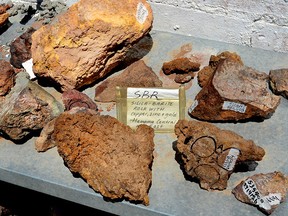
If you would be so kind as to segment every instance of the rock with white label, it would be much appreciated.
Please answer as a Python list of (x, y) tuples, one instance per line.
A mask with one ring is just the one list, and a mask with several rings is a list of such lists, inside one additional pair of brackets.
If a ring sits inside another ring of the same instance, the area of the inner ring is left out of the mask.
[(201, 188), (208, 190), (221, 190), (226, 189), (228, 180), (234, 169), (236, 164), (240, 164), (249, 161), (261, 161), (265, 153), (264, 149), (258, 146), (251, 140), (247, 140), (234, 132), (227, 130), (222, 130), (210, 123), (206, 122), (201, 122), (194, 120), (189, 121), (187, 120), (179, 120), (175, 126), (175, 133), (177, 136), (177, 143), (175, 147), (176, 154), (182, 159), (179, 162), (186, 174), (191, 177), (199, 180)]
[(260, 72), (252, 68), (244, 66), (243, 64), (230, 58), (228, 58), (220, 62), (212, 77), (208, 82), (195, 97), (195, 102), (188, 110), (190, 116), (200, 120), (213, 121), (234, 121), (256, 119), (261, 119), (269, 118), (274, 112), (280, 103), (281, 97), (273, 94), (269, 89), (267, 84), (268, 80), (268, 74)]
[(266, 214), (271, 214), (281, 203), (285, 201), (288, 191), (288, 178), (280, 172), (276, 171), (275, 172), (264, 174), (256, 174), (246, 179), (236, 186), (232, 191), (234, 195), (239, 201), (256, 206), (263, 212)]
[(104, 0), (100, 1), (90, 0), (80, 0), (69, 8), (65, 13), (58, 15), (57, 20), (50, 24), (44, 26), (37, 30), (32, 36), (32, 45), (31, 49), (34, 66), (34, 71), (37, 77), (44, 78), (54, 81), (61, 90), (76, 89), (86, 86), (104, 77), (123, 61), (133, 45), (146, 35), (148, 34), (152, 27), (153, 16), (151, 7), (145, 0)]
[(282, 95), (284, 97), (288, 99), (288, 68), (286, 69), (283, 68), (283, 69), (270, 70), (269, 75), (269, 79), (271, 88), (274, 93), (278, 95)]

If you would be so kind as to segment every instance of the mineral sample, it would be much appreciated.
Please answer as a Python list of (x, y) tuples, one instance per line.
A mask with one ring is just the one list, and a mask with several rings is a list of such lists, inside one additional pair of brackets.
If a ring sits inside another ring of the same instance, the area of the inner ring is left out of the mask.
[(10, 64), (10, 63), (4, 60), (0, 60), (0, 96), (5, 96), (10, 90), (14, 85), (15, 81), (15, 73), (14, 69)]
[(65, 12), (58, 15), (57, 20), (50, 24), (44, 26), (37, 30), (32, 36), (32, 55), (35, 73), (38, 77), (47, 78), (54, 81), (63, 91), (69, 89), (77, 89), (92, 83), (108, 74), (114, 68), (121, 63), (127, 53), (134, 43), (138, 41), (149, 32), (152, 27), (153, 17), (151, 7), (146, 1), (132, 0), (105, 0), (101, 1), (87, 0), (81, 0), (74, 4)]
[(256, 206), (264, 213), (270, 215), (286, 198), (288, 190), (288, 178), (284, 176), (281, 172), (276, 171), (272, 173), (262, 174), (256, 174), (250, 177), (243, 181), (235, 187), (232, 191), (234, 195), (239, 201)]
[(26, 77), (26, 73), (21, 72), (17, 74), (16, 83), (12, 90), (5, 96), (5, 100), (1, 103), (0, 110), (0, 129), (3, 133), (7, 135), (13, 140), (20, 140), (24, 138), (29, 134), (34, 131), (41, 129), (51, 120), (60, 114), (63, 110), (61, 104), (51, 95), (38, 85), (30, 81)]
[(284, 97), (288, 99), (288, 69), (278, 69), (276, 70), (271, 70), (269, 73), (269, 78), (271, 89), (272, 89), (273, 93), (282, 95)]
[(196, 96), (195, 101), (189, 109), (188, 112), (192, 117), (202, 120), (211, 121), (233, 121), (253, 119), (264, 119), (271, 116), (279, 104), (281, 98), (271, 93), (267, 85), (268, 75), (260, 72), (252, 68), (244, 66), (243, 64), (230, 58), (227, 58), (220, 63), (214, 73), (212, 78), (209, 81)]
[(95, 93), (95, 101), (108, 102), (116, 101), (116, 86), (125, 87), (162, 87), (162, 82), (149, 66), (147, 66), (143, 60), (139, 60), (129, 66), (120, 74), (114, 77), (109, 78), (104, 81), (96, 88)]
[(1, 27), (6, 24), (6, 21), (7, 23), (9, 17), (9, 13), (7, 12), (6, 11), (12, 6), (8, 4), (0, 4), (0, 27)]
[(32, 27), (30, 27), (27, 31), (13, 41), (10, 45), (10, 51), (11, 55), (10, 62), (14, 67), (18, 68), (22, 68), (22, 63), (26, 62), (27, 60), (31, 59), (31, 44), (32, 42), (31, 35), (37, 30)]
[(227, 187), (227, 182), (235, 167), (235, 164), (239, 164), (248, 161), (259, 161), (263, 158), (265, 151), (250, 140), (246, 140), (241, 136), (229, 130), (222, 130), (210, 123), (206, 122), (200, 122), (193, 120), (190, 121), (186, 120), (179, 120), (175, 126), (175, 133), (177, 136), (176, 153), (183, 160), (179, 162), (183, 167), (186, 174), (199, 180), (201, 188), (208, 190), (216, 190), (214, 189), (222, 190)]
[(55, 139), (57, 143), (58, 151), (72, 173), (79, 173), (95, 191), (99, 192), (105, 197), (112, 199), (121, 199), (125, 198), (131, 201), (140, 202), (148, 206), (149, 202), (148, 191), (150, 187), (152, 179), (152, 172), (151, 168), (153, 160), (153, 156), (154, 144), (153, 140), (154, 136), (154, 130), (150, 127), (146, 125), (141, 125), (135, 130), (121, 123), (116, 119), (110, 116), (95, 115), (88, 113), (82, 113), (70, 114), (66, 112), (57, 117), (55, 128)]

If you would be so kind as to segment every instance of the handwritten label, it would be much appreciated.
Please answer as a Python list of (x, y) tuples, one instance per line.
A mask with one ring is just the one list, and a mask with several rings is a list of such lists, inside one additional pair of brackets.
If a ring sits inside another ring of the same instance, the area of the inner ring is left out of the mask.
[(267, 200), (271, 206), (274, 205), (279, 205), (281, 201), (281, 194), (279, 193), (272, 193), (268, 195), (263, 197), (263, 198)]
[(148, 11), (144, 4), (141, 1), (140, 4), (139, 2), (137, 6), (136, 17), (137, 21), (141, 24), (143, 24), (146, 20), (148, 15)]
[(191, 113), (192, 113), (194, 109), (198, 106), (198, 100), (195, 100), (192, 105), (188, 108), (188, 112)]
[(246, 111), (246, 105), (234, 102), (228, 101), (224, 101), (222, 108), (224, 110), (230, 110), (235, 111), (241, 113), (245, 113)]
[(229, 171), (233, 170), (235, 166), (237, 160), (240, 152), (238, 149), (233, 148), (232, 147), (229, 151), (228, 155), (227, 155), (225, 160), (223, 164), (223, 168)]

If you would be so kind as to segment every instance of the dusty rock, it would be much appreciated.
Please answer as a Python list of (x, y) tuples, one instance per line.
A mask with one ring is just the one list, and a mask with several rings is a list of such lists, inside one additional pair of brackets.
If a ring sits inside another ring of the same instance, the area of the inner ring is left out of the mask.
[(148, 191), (150, 187), (152, 179), (152, 174), (151, 167), (153, 159), (154, 142), (153, 144), (154, 130), (146, 125), (141, 125), (135, 130), (121, 123), (116, 119), (110, 116), (95, 115), (87, 113), (83, 113), (69, 114), (65, 112), (57, 118), (55, 128), (55, 137), (57, 144), (58, 151), (70, 170), (75, 173), (79, 173), (95, 191), (99, 192), (105, 197), (112, 199), (128, 199), (129, 201), (140, 202), (146, 205), (149, 203)]
[(193, 117), (201, 120), (212, 121), (235, 121), (253, 119), (253, 118), (264, 119), (271, 116), (279, 104), (281, 98), (271, 93), (267, 85), (268, 75), (249, 67), (243, 66), (243, 64), (230, 58), (227, 58), (220, 63), (214, 73), (212, 78), (209, 81), (196, 96), (194, 104), (190, 107), (188, 111), (192, 118)]
[(194, 73), (196, 72), (191, 71), (191, 72), (186, 73), (188, 74), (176, 74), (175, 78), (174, 79), (175, 82), (178, 83), (183, 84), (188, 82), (194, 78), (196, 74)]
[(10, 64), (9, 62), (0, 59), (0, 96), (5, 96), (10, 90), (14, 85), (15, 83), (15, 73), (14, 69)]
[(108, 102), (116, 101), (116, 86), (125, 87), (162, 87), (162, 82), (150, 67), (147, 66), (143, 60), (139, 60), (126, 68), (123, 72), (118, 75), (114, 77), (108, 78), (101, 83), (95, 90), (95, 101)]
[(22, 63), (27, 61), (27, 60), (31, 59), (32, 55), (31, 54), (31, 46), (32, 42), (31, 35), (37, 30), (32, 27), (30, 27), (27, 31), (13, 41), (10, 45), (10, 51), (11, 55), (10, 62), (14, 67), (18, 68), (22, 68)]
[(65, 12), (59, 15), (53, 23), (43, 26), (32, 35), (32, 54), (35, 74), (40, 77), (52, 79), (63, 91), (69, 89), (77, 89), (92, 83), (108, 74), (114, 68), (119, 65), (133, 44), (138, 41), (149, 32), (152, 27), (152, 23), (153, 17), (151, 8), (147, 2), (135, 0), (125, 1), (127, 0), (106, 0), (102, 1), (86, 0), (81, 0), (74, 4)]
[(41, 129), (51, 120), (60, 114), (63, 110), (61, 104), (51, 95), (38, 85), (30, 81), (26, 77), (26, 73), (22, 72), (17, 74), (16, 83), (12, 90), (6, 95), (5, 100), (1, 103), (0, 112), (0, 129), (3, 133), (7, 135), (13, 140), (20, 140), (24, 138), (32, 132)]
[(286, 200), (288, 189), (288, 178), (284, 176), (281, 172), (276, 171), (272, 173), (262, 174), (256, 174), (246, 179), (236, 186), (232, 191), (234, 195), (239, 201), (256, 206), (264, 213), (270, 215), (280, 204)]
[(214, 190), (216, 189), (221, 190), (226, 189), (228, 180), (234, 169), (236, 164), (240, 164), (246, 161), (259, 161), (263, 158), (265, 151), (251, 140), (247, 140), (234, 132), (227, 130), (222, 130), (210, 123), (206, 122), (200, 122), (193, 120), (190, 121), (186, 120), (179, 120), (175, 126), (175, 133), (177, 136), (176, 153), (182, 158), (180, 162), (183, 166), (184, 170), (187, 175), (197, 179), (200, 181), (200, 187), (207, 190)]
[(225, 59), (229, 58), (238, 63), (244, 65), (240, 56), (236, 53), (232, 53), (228, 51), (224, 51), (217, 55), (211, 55), (209, 62), (209, 65), (202, 68), (198, 73), (198, 83), (200, 87), (202, 87), (206, 85), (206, 84), (212, 76), (214, 72), (220, 63)]
[(288, 99), (288, 69), (279, 69), (275, 70), (270, 70), (269, 75), (269, 81), (271, 88), (274, 94), (281, 95), (284, 97)]

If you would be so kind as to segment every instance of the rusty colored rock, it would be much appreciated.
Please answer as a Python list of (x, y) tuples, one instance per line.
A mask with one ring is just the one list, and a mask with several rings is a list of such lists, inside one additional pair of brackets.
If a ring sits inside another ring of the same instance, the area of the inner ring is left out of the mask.
[(175, 78), (174, 79), (175, 82), (178, 83), (183, 84), (188, 82), (194, 78), (196, 74), (194, 73), (196, 72), (191, 71), (191, 72), (186, 73), (188, 74), (176, 74)]
[(31, 54), (31, 48), (32, 40), (31, 38), (32, 34), (37, 30), (32, 27), (31, 27), (27, 29), (27, 31), (13, 41), (10, 45), (10, 53), (11, 55), (10, 62), (14, 67), (18, 68), (22, 68), (22, 63), (26, 62), (27, 60), (31, 59), (32, 55)]
[(268, 75), (260, 72), (252, 68), (244, 66), (243, 64), (230, 58), (227, 58), (220, 63), (214, 73), (212, 78), (209, 81), (196, 96), (194, 104), (190, 107), (188, 111), (192, 118), (193, 117), (201, 120), (212, 121), (235, 121), (253, 119), (263, 119), (268, 118), (273, 114), (280, 102), (280, 97), (271, 93), (267, 85)]
[(152, 168), (154, 144), (153, 140), (154, 136), (154, 130), (150, 127), (146, 125), (140, 125), (135, 131), (128, 126), (121, 123), (115, 118), (108, 116), (95, 115), (88, 113), (80, 113), (70, 114), (66, 112), (57, 117), (55, 128), (55, 139), (57, 143), (58, 151), (72, 173), (79, 173), (95, 191), (99, 192), (105, 197), (112, 199), (128, 199), (129, 201), (138, 202), (148, 205), (149, 203), (148, 191), (152, 181)]
[(164, 62), (162, 68), (164, 74), (169, 75), (174, 73), (179, 74), (183, 74), (188, 73), (193, 71), (195, 72), (199, 70), (200, 66), (200, 64), (196, 62), (192, 62), (189, 58), (185, 57), (181, 58), (178, 58), (168, 62)]
[(9, 13), (5, 11), (7, 11), (10, 7), (11, 9), (11, 5), (7, 4), (0, 4), (0, 27), (1, 27), (6, 24), (6, 21), (7, 23), (9, 17)]
[(274, 94), (281, 95), (284, 97), (288, 99), (288, 69), (279, 69), (275, 70), (271, 70), (269, 73), (269, 80), (271, 88)]
[(284, 176), (281, 172), (276, 171), (272, 173), (260, 174), (256, 174), (246, 179), (236, 186), (232, 191), (234, 195), (239, 201), (256, 206), (264, 213), (270, 215), (280, 204), (286, 200), (288, 189), (288, 178)]
[(4, 60), (0, 60), (0, 96), (5, 96), (11, 89), (14, 86), (15, 82), (15, 73), (14, 69), (10, 64), (10, 63)]
[(87, 0), (81, 0), (74, 4), (65, 12), (59, 15), (57, 19), (52, 23), (42, 27), (35, 32), (32, 37), (32, 54), (35, 74), (39, 77), (53, 80), (63, 91), (69, 89), (77, 89), (95, 82), (105, 76), (121, 63), (132, 46), (151, 31), (153, 18), (151, 7), (146, 1), (140, 0), (105, 0), (101, 1)]
[(109, 78), (105, 80), (96, 88), (95, 93), (95, 101), (108, 102), (116, 101), (116, 86), (125, 87), (162, 87), (162, 82), (150, 67), (147, 66), (143, 60), (139, 60), (126, 68), (123, 72), (118, 75), (114, 77)]
[(183, 165), (184, 170), (187, 175), (197, 179), (200, 181), (200, 187), (207, 190), (214, 190), (216, 189), (221, 190), (226, 189), (228, 180), (234, 169), (236, 164), (240, 164), (247, 161), (259, 161), (263, 158), (265, 151), (251, 140), (247, 140), (234, 132), (227, 130), (222, 130), (210, 123), (206, 122), (199, 122), (194, 120), (190, 121), (186, 120), (179, 120), (175, 126), (175, 133), (177, 136), (176, 152), (181, 158), (180, 164)]

